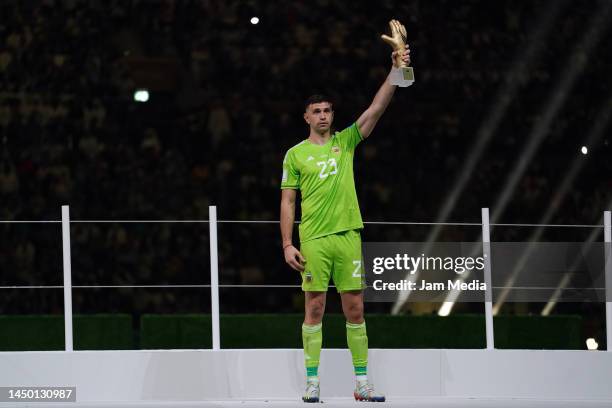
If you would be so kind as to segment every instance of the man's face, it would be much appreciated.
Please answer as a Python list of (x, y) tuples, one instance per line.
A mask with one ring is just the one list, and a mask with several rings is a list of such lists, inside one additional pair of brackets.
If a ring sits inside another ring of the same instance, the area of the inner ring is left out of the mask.
[(322, 102), (318, 103), (310, 104), (304, 114), (305, 121), (309, 124), (310, 128), (317, 132), (321, 134), (327, 132), (331, 127), (333, 120), (333, 112), (331, 104), (328, 102)]

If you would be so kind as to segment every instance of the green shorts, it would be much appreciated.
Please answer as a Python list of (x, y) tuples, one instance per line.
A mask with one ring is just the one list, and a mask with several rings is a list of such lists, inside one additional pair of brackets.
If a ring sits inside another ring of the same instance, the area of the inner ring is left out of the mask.
[(361, 290), (365, 288), (365, 278), (363, 270), (360, 232), (356, 230), (349, 230), (301, 243), (300, 251), (306, 261), (305, 266), (305, 271), (301, 273), (302, 279), (302, 290), (307, 291), (327, 291), (331, 276), (338, 292)]

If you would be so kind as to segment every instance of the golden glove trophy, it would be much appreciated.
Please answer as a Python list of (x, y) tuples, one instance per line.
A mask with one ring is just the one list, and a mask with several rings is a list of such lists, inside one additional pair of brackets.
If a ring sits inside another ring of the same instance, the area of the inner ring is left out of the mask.
[(408, 87), (414, 83), (414, 75), (413, 68), (408, 66), (401, 58), (406, 49), (407, 36), (405, 27), (397, 20), (394, 19), (389, 22), (389, 26), (391, 30), (391, 35), (390, 37), (384, 34), (380, 37), (387, 43), (392, 46), (393, 50), (397, 52), (394, 62), (390, 80), (390, 84), (402, 87)]

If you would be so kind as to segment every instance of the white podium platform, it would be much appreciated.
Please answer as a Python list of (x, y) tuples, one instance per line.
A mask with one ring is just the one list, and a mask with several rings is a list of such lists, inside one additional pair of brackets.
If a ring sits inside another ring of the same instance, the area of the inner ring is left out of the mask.
[[(293, 349), (244, 350), (77, 351), (73, 352), (0, 352), (0, 387), (51, 386), (76, 386), (77, 403), (0, 403), (0, 407), (81, 406), (88, 407), (135, 406), (140, 407), (305, 406), (299, 399), (303, 389), (305, 378), (302, 351)], [(404, 350), (374, 349), (370, 351), (369, 378), (389, 401), (383, 405), (427, 407), (612, 407), (612, 353), (600, 351), (484, 350)], [(355, 406), (350, 398), (354, 384), (349, 350), (329, 349), (322, 352), (320, 371), (322, 399), (328, 407)]]

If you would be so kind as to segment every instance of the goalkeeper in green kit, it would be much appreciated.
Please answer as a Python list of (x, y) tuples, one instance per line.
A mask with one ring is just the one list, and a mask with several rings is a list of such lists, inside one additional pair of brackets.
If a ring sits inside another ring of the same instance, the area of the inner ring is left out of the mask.
[[(355, 399), (362, 401), (384, 401), (385, 397), (374, 391), (367, 378), (368, 342), (364, 317), (363, 292), (365, 281), (362, 263), (360, 231), (363, 225), (356, 193), (353, 172), (353, 159), (356, 146), (369, 136), (388, 105), (395, 91), (393, 76), (410, 62), (409, 49), (405, 42), (405, 28), (393, 19), (390, 23), (392, 37), (383, 36), (384, 40), (392, 45), (395, 50), (392, 54), (393, 66), (389, 75), (376, 94), (371, 104), (352, 125), (341, 131), (331, 134), (334, 113), (331, 100), (323, 95), (313, 95), (306, 101), (304, 118), (310, 129), (309, 137), (288, 150), (283, 162), (281, 211), (280, 220), (283, 248), (285, 260), (292, 268), (301, 273), (303, 290), (305, 294), (305, 318), (302, 327), (302, 333), (307, 379), (306, 390), (302, 400), (306, 402), (320, 402), (318, 369), (322, 340), (322, 322), (326, 301), (326, 294), (331, 277), (341, 297), (342, 308), (346, 319), (347, 342), (351, 353), (356, 379)], [(294, 246), (292, 238), (297, 190), (301, 192), (302, 219), (299, 229), (300, 251)]]

